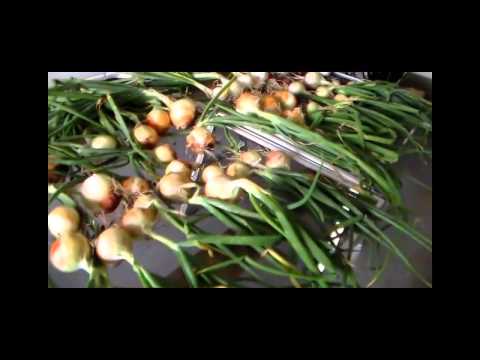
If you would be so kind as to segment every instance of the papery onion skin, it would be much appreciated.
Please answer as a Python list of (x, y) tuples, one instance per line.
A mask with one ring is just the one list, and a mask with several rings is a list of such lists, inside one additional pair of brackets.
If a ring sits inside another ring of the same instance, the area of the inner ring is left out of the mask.
[(186, 147), (191, 151), (196, 154), (202, 153), (206, 150), (214, 145), (216, 141), (214, 135), (204, 127), (195, 127), (189, 134), (186, 139)]
[(167, 175), (173, 173), (182, 174), (184, 177), (189, 178), (191, 174), (192, 170), (191, 166), (187, 163), (185, 161), (177, 160), (173, 160), (173, 161), (169, 163), (165, 170), (165, 175)]
[(182, 130), (188, 128), (194, 122), (196, 113), (196, 106), (193, 100), (188, 98), (184, 98), (173, 102), (170, 106), (170, 118), (174, 126), (178, 130)]
[(86, 265), (91, 256), (91, 249), (87, 239), (84, 235), (78, 232), (71, 233), (68, 233), (57, 239), (52, 244), (49, 253), (50, 262), (56, 269), (62, 272), (69, 273), (85, 268)]
[(280, 151), (271, 151), (266, 154), (265, 161), (265, 165), (267, 168), (282, 169), (290, 169), (291, 165), (291, 163), (290, 159), (287, 155)]
[(113, 193), (109, 196), (109, 197), (100, 202), (99, 204), (102, 209), (104, 213), (110, 213), (114, 211), (118, 206), (121, 200), (121, 197)]
[(319, 86), (316, 90), (315, 94), (320, 97), (328, 97), (331, 93), (331, 88), (326, 86)]
[(133, 261), (133, 246), (134, 240), (126, 230), (116, 226), (112, 226), (101, 233), (96, 240), (95, 243), (96, 252), (99, 258), (105, 261), (118, 261), (122, 260)]
[(257, 151), (253, 150), (247, 150), (249, 151), (241, 152), (239, 155), (239, 160), (244, 163), (253, 167), (257, 166), (262, 161), (262, 157)]
[(279, 99), (272, 95), (268, 95), (263, 97), (262, 97), (260, 101), (260, 106), (262, 110), (268, 112), (276, 114), (280, 114), (282, 110), (282, 108), (281, 103)]
[(64, 234), (74, 232), (78, 230), (80, 223), (80, 216), (76, 209), (69, 207), (63, 206), (59, 206), (52, 210), (48, 216), (48, 227), (53, 236), (58, 237), (62, 236)]
[(206, 183), (211, 179), (214, 177), (224, 175), (224, 171), (219, 165), (215, 164), (212, 164), (208, 166), (202, 171), (202, 177), (201, 177), (203, 182)]
[(127, 195), (136, 195), (144, 193), (151, 191), (151, 189), (150, 184), (146, 180), (139, 177), (129, 177), (122, 182), (122, 186), (124, 191)]
[(159, 162), (164, 163), (169, 163), (174, 160), (175, 160), (177, 156), (175, 151), (172, 145), (168, 144), (160, 144), (153, 150), (155, 157)]
[(158, 135), (162, 135), (166, 133), (171, 128), (172, 124), (169, 113), (161, 109), (154, 109), (148, 113), (146, 118), (145, 123), (154, 129), (155, 129)]
[(312, 101), (310, 101), (307, 106), (307, 108), (306, 110), (308, 114), (310, 114), (321, 110), (321, 106), (317, 103)]
[(226, 175), (230, 177), (235, 179), (247, 177), (250, 173), (251, 172), (251, 168), (246, 164), (242, 162), (236, 161), (228, 166), (226, 171)]
[(288, 91), (284, 90), (280, 91), (275, 91), (273, 94), (276, 98), (280, 100), (281, 103), (283, 108), (289, 110), (294, 108), (297, 104), (297, 100), (295, 96), (296, 95), (294, 95)]
[(189, 193), (188, 189), (193, 187), (193, 183), (189, 182), (189, 180), (184, 174), (180, 173), (169, 173), (161, 178), (157, 185), (157, 189), (164, 198), (171, 201), (180, 202), (186, 202), (189, 197)]
[(109, 135), (98, 135), (92, 139), (91, 146), (91, 148), (99, 150), (103, 150), (114, 149), (118, 146), (117, 145), (116, 139)]
[(156, 145), (159, 140), (159, 136), (156, 130), (153, 128), (147, 125), (143, 124), (139, 124), (134, 128), (133, 133), (135, 140), (142, 145), (147, 148), (152, 148)]

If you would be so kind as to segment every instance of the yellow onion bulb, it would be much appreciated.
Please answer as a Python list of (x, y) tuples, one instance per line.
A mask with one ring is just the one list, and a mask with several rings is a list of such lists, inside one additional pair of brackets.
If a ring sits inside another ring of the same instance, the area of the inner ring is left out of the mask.
[(154, 209), (155, 197), (151, 194), (140, 194), (136, 199), (133, 205), (133, 208), (148, 209)]
[(172, 124), (169, 113), (161, 109), (154, 109), (148, 113), (144, 123), (156, 130), (158, 135), (162, 135), (168, 131)]
[(169, 163), (165, 170), (165, 175), (167, 175), (173, 173), (180, 174), (186, 178), (190, 178), (192, 170), (191, 166), (187, 163), (183, 161), (179, 160), (173, 160), (173, 161)]
[(136, 195), (148, 192), (151, 190), (150, 184), (146, 180), (139, 177), (129, 177), (122, 182), (122, 187), (126, 194), (131, 195)]
[(155, 222), (157, 212), (155, 208), (151, 208), (145, 209), (138, 207), (133, 207), (133, 208), (126, 210), (121, 219), (121, 226), (131, 234), (135, 236), (141, 235), (144, 231), (152, 228)]
[(251, 166), (252, 167), (254, 167), (261, 163), (262, 159), (261, 155), (256, 151), (254, 150), (247, 150), (249, 151), (241, 152), (239, 155), (239, 160), (244, 163)]
[(304, 81), (308, 88), (314, 89), (321, 85), (323, 78), (323, 76), (318, 72), (309, 72), (305, 75), (304, 80)]
[(257, 96), (249, 92), (244, 92), (238, 98), (235, 102), (235, 105), (236, 111), (242, 114), (248, 114), (255, 113), (259, 108), (260, 102), (260, 98)]
[(196, 186), (194, 183), (190, 182), (188, 178), (183, 174), (179, 173), (169, 173), (161, 178), (157, 185), (157, 189), (164, 198), (171, 201), (180, 202), (187, 202), (190, 194), (189, 190)]
[(109, 135), (98, 135), (93, 138), (91, 144), (91, 148), (101, 150), (112, 149), (116, 149), (117, 145), (116, 139)]
[(288, 90), (291, 93), (295, 95), (298, 95), (306, 92), (305, 86), (301, 82), (297, 81), (296, 81), (294, 82), (293, 82), (289, 85)]
[(92, 202), (99, 203), (103, 202), (111, 196), (114, 191), (114, 184), (113, 179), (108, 176), (101, 174), (93, 174), (84, 181), (81, 186), (81, 192), (84, 198)]
[(239, 194), (240, 190), (236, 182), (232, 179), (224, 175), (212, 177), (206, 184), (205, 187), (205, 195), (210, 198), (218, 199), (228, 201), (232, 201), (236, 200)]
[(169, 163), (176, 159), (176, 153), (172, 145), (168, 144), (162, 144), (160, 145), (159, 145), (153, 150), (155, 158), (160, 162), (163, 163)]
[(335, 94), (334, 100), (341, 102), (349, 101), (350, 100), (348, 96), (341, 94), (337, 94), (336, 96)]
[(317, 96), (322, 97), (327, 97), (329, 96), (331, 92), (331, 88), (326, 86), (320, 86), (316, 89), (315, 93)]
[(215, 144), (215, 138), (213, 134), (204, 127), (195, 127), (189, 134), (186, 138), (186, 147), (191, 151), (196, 154), (203, 153), (207, 149), (211, 147)]
[(219, 165), (215, 164), (210, 164), (212, 165), (209, 165), (203, 169), (201, 178), (204, 183), (206, 183), (211, 179), (214, 177), (224, 175), (224, 171)]
[(63, 206), (59, 206), (52, 210), (48, 216), (48, 227), (53, 236), (58, 237), (62, 236), (64, 234), (74, 232), (78, 230), (80, 223), (80, 216), (78, 212), (74, 208), (70, 207)]
[(250, 173), (251, 169), (248, 165), (242, 162), (236, 161), (229, 165), (226, 170), (226, 175), (230, 177), (235, 179), (247, 177)]
[(285, 110), (283, 114), (285, 117), (291, 120), (300, 125), (305, 125), (305, 120), (304, 115), (300, 107), (297, 107), (292, 110)]
[(312, 101), (309, 101), (309, 102), (306, 109), (307, 113), (310, 114), (318, 111), (321, 110), (321, 106), (317, 103)]
[(170, 106), (170, 118), (172, 122), (176, 129), (185, 129), (189, 127), (193, 122), (195, 118), (196, 112), (196, 106), (193, 100), (188, 98), (184, 98), (173, 102)]
[(277, 97), (270, 95), (266, 95), (261, 98), (260, 103), (260, 108), (264, 111), (276, 114), (280, 114), (282, 110), (281, 102)]
[(280, 151), (270, 151), (270, 152), (266, 154), (265, 162), (265, 166), (269, 168), (279, 169), (283, 168), (284, 169), (290, 169), (290, 159), (287, 155)]
[(289, 91), (283, 90), (281, 91), (277, 91), (273, 93), (273, 97), (274, 96), (278, 99), (279, 99), (284, 109), (288, 109), (286, 110), (293, 109), (297, 104), (297, 100), (295, 96), (291, 93)]
[(159, 136), (157, 132), (153, 127), (144, 124), (140, 124), (134, 127), (133, 133), (135, 140), (142, 145), (143, 145), (148, 148), (151, 148), (155, 146), (159, 139)]
[(52, 243), (49, 253), (49, 258), (52, 265), (60, 271), (67, 273), (73, 272), (82, 269), (86, 269), (89, 260), (91, 256), (91, 249), (87, 238), (82, 234), (78, 232), (73, 232), (71, 233), (66, 233)]
[(133, 239), (126, 230), (117, 226), (112, 226), (101, 233), (96, 240), (95, 244), (96, 252), (99, 258), (105, 261), (112, 262), (123, 260), (133, 261)]

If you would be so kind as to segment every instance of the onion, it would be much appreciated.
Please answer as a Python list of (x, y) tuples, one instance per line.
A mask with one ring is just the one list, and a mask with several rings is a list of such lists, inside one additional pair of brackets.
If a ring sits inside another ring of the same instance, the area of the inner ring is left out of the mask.
[(316, 90), (315, 94), (320, 97), (327, 97), (329, 96), (331, 92), (331, 88), (329, 87), (323, 86), (319, 86)]
[(146, 180), (139, 177), (130, 177), (123, 181), (122, 185), (124, 190), (126, 194), (131, 195), (136, 195), (148, 192), (151, 190), (149, 183)]
[(314, 89), (321, 85), (323, 78), (323, 77), (320, 73), (316, 72), (309, 72), (305, 75), (304, 80), (304, 81), (307, 86), (308, 87)]
[(282, 152), (280, 151), (269, 151), (271, 152), (267, 153), (265, 162), (265, 166), (269, 168), (279, 168), (290, 169), (290, 158)]
[(80, 188), (81, 193), (84, 198), (91, 202), (99, 204), (105, 212), (110, 212), (114, 210), (117, 206), (121, 198), (114, 193), (114, 183), (113, 179), (105, 175), (99, 174), (93, 174), (83, 182)]
[(176, 129), (185, 129), (190, 126), (193, 122), (195, 118), (196, 110), (196, 105), (191, 99), (187, 98), (183, 98), (174, 102), (170, 106), (170, 117), (172, 122)]
[(250, 174), (251, 169), (249, 166), (242, 162), (236, 161), (228, 166), (226, 172), (227, 176), (231, 177), (236, 179), (246, 177)]
[(274, 96), (270, 95), (266, 95), (268, 96), (263, 96), (260, 101), (260, 106), (262, 110), (268, 112), (276, 114), (280, 114), (282, 109), (280, 100)]
[(300, 107), (297, 107), (292, 110), (285, 110), (283, 113), (284, 116), (293, 121), (301, 125), (305, 125), (305, 122), (304, 115)]
[(294, 82), (293, 82), (289, 85), (288, 90), (291, 93), (295, 95), (298, 95), (306, 92), (305, 86), (301, 82), (297, 81), (296, 81)]
[(154, 109), (149, 112), (145, 120), (146, 124), (155, 129), (158, 134), (161, 135), (167, 132), (172, 125), (169, 113), (161, 109)]
[(133, 239), (127, 231), (117, 226), (112, 226), (100, 234), (96, 240), (95, 244), (97, 256), (105, 261), (115, 261), (126, 260), (129, 262), (133, 262)]
[(138, 142), (139, 143), (149, 148), (153, 147), (157, 143), (159, 139), (159, 135), (157, 133), (155, 129), (147, 125), (141, 124), (139, 124), (134, 128), (133, 133), (135, 138)]
[(224, 175), (224, 171), (223, 170), (220, 166), (215, 164), (212, 164), (208, 166), (202, 171), (202, 180), (205, 184), (209, 181), (214, 177)]
[(251, 74), (242, 74), (238, 76), (236, 82), (237, 80), (238, 84), (244, 88), (252, 88), (254, 85), (255, 81)]
[(51, 233), (56, 237), (62, 236), (64, 234), (74, 232), (78, 230), (80, 222), (80, 217), (78, 213), (74, 208), (62, 206), (59, 206), (50, 212), (48, 216), (48, 227)]
[(149, 209), (154, 208), (153, 205), (155, 202), (155, 198), (153, 195), (149, 194), (141, 194), (135, 201), (132, 208)]
[(205, 187), (205, 195), (208, 197), (223, 200), (236, 200), (239, 194), (240, 188), (236, 185), (235, 181), (228, 177), (224, 175), (212, 177), (206, 184)]
[[(219, 87), (214, 88), (212, 92), (212, 97), (216, 97), (219, 92), (223, 90), (223, 87), (219, 86)], [(224, 101), (228, 98), (229, 92), (228, 90), (226, 91), (218, 97), (219, 100)]]
[(269, 73), (267, 72), (250, 72), (250, 74), (253, 79), (255, 88), (259, 88), (263, 86), (266, 82), (268, 79)]
[[(233, 99), (237, 99), (242, 93), (244, 89), (243, 87), (238, 81), (234, 81), (229, 87), (228, 91)], [(228, 81), (229, 80), (225, 81), (228, 82)]]
[(278, 99), (279, 99), (284, 109), (292, 109), (296, 106), (297, 102), (296, 98), (293, 94), (288, 91), (284, 90), (280, 91), (276, 91), (272, 94)]
[(121, 219), (121, 223), (122, 227), (128, 231), (131, 235), (137, 236), (141, 235), (146, 229), (151, 229), (155, 223), (157, 212), (155, 208), (148, 208), (146, 209), (138, 207), (133, 207), (133, 208), (126, 210)]
[(173, 161), (169, 163), (165, 170), (165, 175), (172, 174), (170, 173), (175, 173), (180, 174), (187, 178), (189, 178), (191, 174), (192, 170), (190, 166), (190, 165), (183, 161), (179, 160), (173, 160)]
[(309, 101), (308, 105), (306, 110), (308, 114), (310, 114), (320, 110), (321, 108), (321, 107), (318, 103), (311, 101)]
[(203, 153), (207, 148), (212, 147), (215, 143), (215, 138), (213, 134), (204, 127), (195, 127), (189, 134), (186, 139), (186, 147), (191, 151), (196, 154)]
[(115, 139), (112, 136), (108, 135), (99, 135), (95, 137), (94, 137), (91, 143), (91, 148), (96, 149), (102, 150), (107, 149), (114, 149), (117, 147), (117, 143)]
[(245, 92), (241, 94), (241, 96), (235, 101), (235, 105), (236, 111), (242, 114), (246, 114), (255, 113), (259, 108), (260, 98), (257, 96), (249, 92)]
[(337, 94), (336, 96), (335, 94), (334, 100), (342, 102), (348, 101), (350, 100), (349, 97), (342, 94)]
[(60, 271), (68, 273), (83, 269), (88, 270), (88, 262), (91, 256), (91, 249), (87, 239), (84, 235), (78, 232), (64, 234), (61, 238), (54, 241), (50, 249), (49, 256), (51, 264)]
[(173, 201), (184, 202), (188, 201), (189, 195), (189, 191), (187, 190), (198, 186), (194, 183), (190, 182), (188, 178), (184, 174), (178, 173), (169, 173), (161, 178), (157, 185), (157, 189), (163, 197), (169, 200)]
[(162, 144), (160, 145), (159, 145), (153, 150), (155, 157), (159, 162), (164, 163), (169, 163), (176, 159), (176, 153), (173, 147), (169, 144)]
[(253, 150), (249, 150), (244, 152), (240, 153), (239, 158), (240, 161), (253, 167), (257, 166), (262, 161), (262, 157), (261, 156), (257, 151)]

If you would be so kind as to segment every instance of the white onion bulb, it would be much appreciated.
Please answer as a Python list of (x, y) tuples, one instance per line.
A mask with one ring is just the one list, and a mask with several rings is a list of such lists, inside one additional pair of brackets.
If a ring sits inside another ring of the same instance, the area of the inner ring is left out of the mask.
[(295, 95), (298, 95), (306, 92), (305, 86), (301, 82), (297, 81), (295, 81), (290, 84), (288, 88), (288, 91)]
[(49, 253), (49, 258), (52, 265), (60, 271), (68, 273), (87, 268), (87, 264), (91, 256), (91, 249), (87, 239), (83, 234), (76, 232), (63, 234), (64, 235), (52, 243)]
[(82, 183), (81, 188), (81, 192), (83, 196), (88, 200), (94, 202), (99, 203), (110, 197), (113, 192), (114, 186), (113, 179), (105, 175), (99, 174), (93, 174)]
[(58, 237), (64, 234), (74, 232), (78, 230), (80, 222), (80, 217), (78, 213), (74, 208), (62, 206), (59, 206), (50, 212), (48, 216), (48, 227), (53, 236)]
[(316, 72), (309, 72), (305, 75), (304, 80), (304, 81), (307, 86), (308, 87), (314, 89), (318, 87), (321, 83), (323, 79), (323, 77), (320, 73)]
[(114, 149), (117, 147), (117, 143), (115, 139), (112, 136), (108, 135), (99, 135), (92, 139), (91, 146), (94, 149)]

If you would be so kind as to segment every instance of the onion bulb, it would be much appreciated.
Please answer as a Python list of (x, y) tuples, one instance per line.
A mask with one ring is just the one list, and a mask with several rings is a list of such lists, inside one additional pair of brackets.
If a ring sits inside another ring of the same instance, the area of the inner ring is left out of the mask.
[(59, 206), (50, 212), (48, 216), (48, 227), (53, 236), (58, 237), (62, 236), (64, 234), (74, 232), (78, 230), (80, 222), (80, 217), (78, 213), (74, 208), (70, 207), (63, 206)]
[(252, 88), (254, 85), (255, 81), (251, 74), (242, 74), (238, 76), (236, 82), (237, 80), (238, 84), (244, 88)]
[(310, 114), (318, 111), (321, 110), (321, 106), (317, 103), (312, 101), (309, 101), (308, 105), (306, 110), (308, 114)]
[(115, 194), (114, 189), (115, 184), (112, 178), (105, 175), (99, 174), (93, 174), (88, 178), (81, 184), (80, 191), (83, 197), (89, 201), (95, 203), (99, 204), (105, 212), (110, 212), (114, 210), (120, 201), (120, 197)]
[(205, 195), (208, 197), (223, 200), (236, 200), (239, 194), (240, 188), (236, 185), (235, 181), (228, 177), (224, 175), (220, 175), (212, 178), (206, 183), (205, 188)]
[(309, 72), (305, 75), (304, 80), (304, 81), (307, 86), (308, 87), (314, 89), (321, 85), (323, 78), (323, 77), (320, 73), (316, 72)]
[[(228, 99), (229, 93), (228, 89), (222, 93), (218, 98), (219, 100), (224, 101)], [(223, 87), (219, 86), (220, 87), (215, 87), (212, 92), (212, 97), (216, 97), (223, 89)]]
[(141, 235), (144, 231), (152, 228), (155, 222), (157, 212), (155, 208), (148, 208), (146, 209), (138, 207), (133, 207), (133, 208), (126, 210), (121, 219), (121, 226), (131, 234), (135, 236)]
[(177, 130), (181, 129), (185, 129), (189, 127), (193, 122), (195, 118), (196, 112), (196, 106), (193, 100), (188, 98), (185, 98), (175, 101), (169, 106), (170, 110), (170, 117), (173, 124)]
[(284, 109), (292, 109), (296, 106), (297, 102), (296, 98), (293, 94), (288, 91), (284, 90), (280, 91), (276, 91), (272, 94), (278, 99), (279, 99)]
[(169, 113), (161, 109), (154, 109), (148, 113), (145, 122), (146, 124), (155, 129), (158, 134), (161, 135), (167, 132), (172, 125)]
[(268, 79), (269, 73), (267, 72), (250, 72), (251, 77), (253, 78), (254, 86), (255, 88), (259, 88), (263, 86), (266, 82)]
[(154, 128), (147, 125), (141, 124), (140, 124), (135, 127), (133, 131), (134, 137), (137, 141), (139, 143), (143, 145), (148, 148), (155, 146), (159, 139), (159, 136)]
[(157, 189), (163, 197), (169, 200), (173, 201), (182, 202), (186, 202), (189, 197), (189, 190), (198, 186), (194, 183), (190, 182), (188, 178), (184, 174), (178, 173), (169, 173), (161, 178), (157, 185)]
[(233, 99), (237, 99), (242, 93), (244, 89), (242, 85), (237, 81), (234, 81), (229, 87), (228, 91)]
[(110, 149), (114, 149), (118, 146), (117, 145), (116, 139), (109, 135), (98, 135), (92, 139), (91, 146), (91, 148), (101, 150)]
[(228, 176), (235, 179), (247, 177), (250, 173), (251, 169), (249, 166), (242, 162), (238, 161), (234, 162), (228, 166), (226, 172), (227, 176)]
[(250, 150), (240, 153), (239, 158), (240, 161), (244, 163), (253, 167), (257, 166), (262, 161), (262, 157), (261, 156), (257, 151), (253, 150)]
[(83, 269), (88, 270), (88, 262), (91, 256), (91, 249), (87, 239), (84, 235), (78, 232), (73, 232), (71, 233), (67, 233), (58, 239), (54, 241), (50, 248), (49, 257), (51, 264), (60, 271), (68, 273)]
[(284, 116), (293, 121), (301, 125), (305, 125), (305, 122), (304, 115), (300, 107), (297, 107), (292, 110), (285, 110), (283, 113)]
[(136, 195), (148, 192), (151, 190), (149, 183), (146, 180), (139, 177), (129, 177), (122, 182), (123, 189), (127, 195)]
[(132, 208), (149, 209), (154, 208), (153, 205), (155, 203), (155, 199), (153, 195), (149, 194), (141, 194), (135, 201)]
[(189, 178), (191, 174), (192, 170), (190, 166), (190, 165), (183, 161), (179, 160), (173, 160), (173, 161), (169, 163), (165, 170), (165, 175), (172, 174), (170, 173), (175, 173), (180, 174), (187, 178)]
[(101, 233), (96, 240), (95, 244), (97, 256), (105, 261), (115, 261), (126, 260), (133, 263), (133, 239), (127, 231), (117, 226), (112, 226)]
[(223, 170), (220, 166), (215, 164), (211, 164), (204, 168), (202, 172), (202, 177), (201, 177), (203, 182), (206, 183), (211, 179), (214, 177), (224, 175), (224, 171)]
[(329, 96), (331, 92), (331, 88), (326, 86), (320, 86), (316, 89), (315, 93), (317, 96), (322, 97), (327, 97)]
[(260, 102), (260, 106), (262, 110), (268, 112), (276, 114), (280, 114), (282, 109), (280, 100), (276, 97), (271, 95), (266, 95), (261, 98)]
[(203, 153), (207, 149), (215, 144), (215, 138), (213, 134), (204, 127), (195, 127), (189, 134), (186, 139), (186, 147), (191, 151), (196, 154)]
[(296, 81), (294, 82), (293, 82), (289, 85), (288, 90), (291, 93), (295, 95), (298, 95), (306, 92), (305, 86), (301, 82), (297, 81)]
[(290, 169), (290, 158), (282, 152), (280, 151), (269, 151), (271, 152), (267, 153), (265, 162), (265, 166), (269, 168), (277, 168)]
[(173, 147), (169, 144), (162, 144), (160, 145), (159, 145), (153, 150), (155, 157), (159, 162), (164, 163), (169, 163), (176, 159), (176, 153)]
[(342, 94), (337, 94), (336, 96), (335, 94), (334, 100), (341, 102), (349, 101), (350, 100), (349, 97)]
[(240, 95), (240, 97), (235, 101), (235, 105), (236, 111), (242, 114), (246, 114), (255, 113), (259, 108), (260, 98), (257, 96), (249, 92), (245, 92)]

